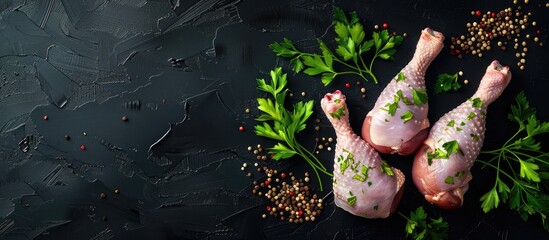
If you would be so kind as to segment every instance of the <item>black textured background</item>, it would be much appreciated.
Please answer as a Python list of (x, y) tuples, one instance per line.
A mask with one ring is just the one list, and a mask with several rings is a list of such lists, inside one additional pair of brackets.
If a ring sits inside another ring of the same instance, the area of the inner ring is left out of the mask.
[[(275, 57), (267, 45), (288, 36), (302, 49), (316, 50), (316, 37), (332, 44), (331, 12), (334, 4), (348, 11), (356, 10), (369, 34), (374, 24), (389, 23), (392, 31), (409, 33), (393, 62), (378, 62), (375, 68), (380, 84), (362, 83), (368, 90), (366, 99), (362, 99), (355, 78), (340, 78), (325, 88), (317, 78), (289, 73), (290, 87), (295, 94), (305, 91), (307, 95), (293, 98), (319, 101), (324, 93), (340, 88), (348, 97), (352, 125), (357, 130), (383, 87), (411, 58), (421, 29), (428, 26), (446, 35), (446, 47), (427, 71), (427, 85), (430, 96), (430, 118), (432, 122), (473, 94), (488, 64), (495, 58), (512, 67), (513, 79), (501, 98), (489, 107), (485, 149), (498, 146), (513, 133), (515, 126), (505, 118), (517, 92), (524, 90), (542, 120), (549, 120), (549, 111), (547, 107), (547, 47), (534, 46), (530, 40), (526, 71), (518, 70), (513, 52), (492, 51), (479, 58), (467, 57), (461, 61), (449, 54), (449, 37), (463, 34), (465, 22), (473, 20), (470, 10), (494, 11), (513, 6), (512, 0), (498, 1), (327, 1), (323, 0), (271, 1), (189, 0), (41, 0), (36, 1), (2, 0), (0, 4), (0, 196), (0, 239), (404, 239), (405, 220), (396, 214), (388, 219), (369, 220), (356, 217), (334, 207), (330, 187), (319, 195), (326, 196), (326, 209), (315, 223), (296, 224), (261, 218), (267, 201), (251, 193), (251, 181), (240, 169), (242, 163), (254, 164), (254, 156), (246, 150), (248, 145), (272, 146), (272, 142), (255, 136), (252, 130), (257, 114), (255, 98), (260, 96), (254, 79), (267, 77), (268, 71), (277, 66), (288, 67), (288, 62)], [(432, 217), (442, 216), (450, 223), (450, 239), (528, 239), (549, 237), (537, 217), (525, 222), (505, 206), (486, 214), (481, 211), (479, 197), (493, 185), (493, 172), (476, 166), (473, 170), (474, 177), (462, 208), (455, 211), (444, 211), (426, 203), (413, 185), (410, 176), (412, 157), (382, 156), (408, 176), (404, 195), (398, 210), (406, 214), (421, 204)], [(469, 82), (459, 92), (432, 95), (434, 77), (440, 73), (460, 71)], [(320, 131), (308, 130), (299, 139), (311, 149), (315, 148), (313, 138), (334, 136), (317, 103), (312, 119), (320, 118)], [(549, 10), (541, 0), (524, 6), (532, 12), (541, 32), (540, 38), (546, 42)], [(267, 163), (270, 167), (302, 174), (309, 169), (301, 159)], [(320, 156), (330, 170), (333, 156), (325, 150)], [(119, 120), (124, 114), (129, 117), (128, 123)], [(167, 62), (169, 58), (179, 59), (178, 64)], [(350, 89), (343, 88), (346, 82), (354, 83)], [(238, 132), (239, 125), (246, 126), (246, 131)], [(63, 139), (65, 134), (72, 136), (70, 142)], [(244, 114), (245, 107), (252, 109), (251, 114)], [(100, 199), (100, 193), (106, 193), (106, 199)], [(257, 173), (253, 179), (263, 179)]]

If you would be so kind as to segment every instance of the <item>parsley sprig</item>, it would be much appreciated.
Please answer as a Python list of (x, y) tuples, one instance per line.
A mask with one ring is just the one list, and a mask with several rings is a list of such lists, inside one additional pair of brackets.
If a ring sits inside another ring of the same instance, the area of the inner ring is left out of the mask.
[(430, 222), (427, 224), (427, 215), (422, 207), (418, 207), (416, 210), (411, 212), (409, 217), (399, 212), (399, 214), (407, 220), (406, 228), (405, 229), (407, 237), (412, 236), (416, 240), (431, 239), (435, 240), (448, 238), (448, 223), (441, 217), (436, 219), (430, 218)]
[(453, 140), (451, 141), (445, 142), (442, 146), (443, 149), (437, 148), (436, 148), (434, 152), (429, 152), (427, 153), (428, 159), (428, 163), (429, 167), (432, 163), (432, 159), (449, 159), (450, 155), (458, 152), (462, 154), (463, 156), (463, 152), (461, 149), (457, 140)]
[(271, 81), (268, 83), (263, 79), (257, 79), (258, 89), (270, 94), (273, 98), (258, 98), (258, 109), (263, 112), (256, 120), (263, 123), (255, 126), (255, 131), (256, 135), (272, 139), (278, 141), (276, 145), (269, 149), (269, 153), (273, 154), (273, 159), (277, 160), (290, 158), (297, 155), (304, 159), (313, 169), (319, 181), (320, 190), (323, 190), (322, 184), (319, 172), (332, 176), (323, 165), (318, 158), (307, 149), (297, 142), (295, 135), (306, 128), (306, 122), (313, 113), (313, 107), (314, 101), (312, 100), (305, 102), (299, 101), (293, 105), (293, 111), (285, 109), (285, 99), (289, 90), (286, 88), (287, 82), (287, 76), (279, 66), (270, 72)]
[[(335, 54), (321, 39), (317, 39), (321, 54), (303, 52), (297, 49), (291, 40), (284, 38), (283, 42), (274, 42), (268, 46), (280, 57), (289, 58), (294, 71), (298, 73), (302, 71), (306, 74), (311, 76), (322, 75), (321, 79), (324, 85), (329, 85), (338, 75), (353, 74), (358, 75), (366, 81), (370, 78), (377, 84), (378, 82), (377, 78), (373, 72), (374, 61), (379, 58), (385, 60), (392, 60), (396, 50), (403, 40), (403, 36), (393, 36), (386, 30), (372, 32), (372, 38), (367, 40), (363, 25), (359, 21), (356, 12), (351, 12), (348, 17), (339, 7), (334, 7), (333, 14), (333, 22), (334, 30), (337, 36), (334, 40), (337, 44)], [(334, 62), (345, 67), (347, 71), (339, 71), (334, 68)], [(370, 52), (372, 56), (368, 65), (363, 56), (364, 54)]]
[(454, 91), (458, 91), (461, 87), (461, 86), (458, 81), (459, 76), (458, 73), (452, 74), (443, 73), (443, 74), (438, 75), (434, 88), (434, 94), (437, 94), (443, 92)]
[(535, 108), (531, 107), (524, 93), (523, 91), (516, 96), (516, 105), (511, 105), (511, 112), (507, 117), (512, 121), (518, 124), (518, 131), (506, 141), (501, 148), (493, 150), (481, 152), (482, 156), (489, 157), (487, 161), (477, 159), (476, 161), (484, 165), (495, 169), (496, 173), (495, 182), (493, 188), (483, 195), (480, 199), (483, 211), (487, 212), (498, 207), (500, 203), (507, 203), (511, 209), (516, 210), (525, 221), (531, 216), (537, 214), (541, 218), (544, 228), (549, 231), (549, 222), (547, 218), (549, 214), (549, 153), (541, 150), (541, 143), (535, 139), (540, 135), (549, 133), (549, 122), (542, 122), (537, 119)]

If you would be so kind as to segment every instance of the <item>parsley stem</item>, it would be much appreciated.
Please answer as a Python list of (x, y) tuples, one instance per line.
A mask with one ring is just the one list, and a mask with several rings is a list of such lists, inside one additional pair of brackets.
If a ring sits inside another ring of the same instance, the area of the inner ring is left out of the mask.
[[(361, 76), (365, 81), (369, 80), (364, 76), (363, 72), (364, 72), (368, 73), (376, 84), (378, 83), (376, 76), (372, 73), (370, 69), (368, 69), (364, 63), (364, 61), (360, 55), (359, 57), (363, 64), (364, 68), (363, 70), (356, 62), (356, 66), (351, 65), (335, 56), (332, 56), (333, 60), (334, 61), (354, 70), (356, 71), (352, 71), (338, 72), (335, 74), (355, 74)], [(318, 56), (315, 54), (307, 53), (303, 52), (299, 52), (299, 54), (294, 58), (299, 58), (302, 56)], [(324, 59), (323, 55), (320, 57)]]
[(503, 146), (505, 147), (508, 146), (508, 145), (511, 141), (512, 140), (522, 132), (525, 129), (521, 126), (517, 132), (510, 138), (505, 142)]
[(304, 159), (305, 159), (310, 166), (311, 166), (317, 177), (319, 183), (319, 187), (322, 192), (323, 190), (323, 186), (322, 181), (318, 172), (318, 170), (320, 167), (315, 164), (309, 157), (305, 155), (301, 149), (303, 147), (299, 144), (292, 144), (288, 143), (288, 144), (292, 150), (293, 150)]
[[(512, 176), (508, 173), (500, 169), (499, 168), (499, 167), (492, 164), (488, 162), (479, 159), (475, 160), (487, 166), (489, 166), (493, 168), (498, 172), (500, 172), (514, 182), (516, 185), (521, 186), (522, 189), (524, 189), (521, 182), (517, 181), (515, 177)], [(496, 179), (497, 179), (500, 177), (498, 176)]]
[(303, 146), (296, 142), (295, 141), (295, 137), (293, 136), (289, 136), (287, 143), (290, 148), (299, 155), (306, 160), (307, 160), (311, 167), (323, 170), (325, 171), (326, 168), (316, 159), (320, 166), (314, 163), (303, 151), (304, 149), (307, 153), (308, 151)]
[(412, 220), (405, 215), (399, 211), (397, 211), (398, 214), (407, 220), (409, 221)]
[(379, 53), (377, 51), (376, 53), (372, 59), (371, 59), (369, 68), (367, 68), (371, 70), (373, 68), (373, 64), (375, 60), (378, 56)]
[[(319, 183), (319, 187), (322, 192), (323, 190), (323, 185), (321, 179), (321, 178), (316, 167), (313, 167), (313, 172), (314, 170), (315, 174), (317, 177)], [(312, 164), (311, 160), (310, 160), (306, 158), (305, 159), (310, 163), (308, 164)]]
[[(507, 150), (508, 152), (513, 153), (516, 157), (516, 154), (533, 159), (534, 159), (545, 164), (549, 165), (549, 162), (543, 160), (541, 157), (549, 155), (549, 153), (545, 153), (538, 156), (533, 156), (529, 154), (523, 153), (525, 152), (520, 152), (518, 151), (514, 152)], [(518, 156), (517, 157), (518, 159)]]
[(373, 73), (372, 71), (368, 70), (367, 72), (372, 78), (375, 84), (376, 83), (377, 85), (378, 81), (377, 78)]
[(516, 176), (517, 175), (513, 167), (511, 162), (510, 161), (506, 161), (508, 166), (509, 166), (510, 169), (513, 175)]
[(365, 72), (367, 72), (372, 78), (372, 79), (376, 85), (378, 82), (377, 77), (375, 76), (371, 70), (371, 66), (370, 68), (367, 68), (367, 67), (364, 60), (363, 60), (362, 56), (359, 56), (361, 62), (365, 70)]
[(339, 63), (348, 67), (357, 71), (360, 71), (360, 69), (353, 66), (345, 62), (334, 56), (333, 55), (333, 60)]
[(320, 161), (320, 160), (309, 151), (301, 145), (299, 145), (299, 146), (303, 152), (307, 153), (310, 156), (317, 162), (315, 163), (318, 163), (319, 168), (325, 171), (326, 171), (326, 169)]
[(338, 75), (349, 74), (354, 74), (359, 76), (366, 81), (368, 81), (368, 80), (363, 74), (353, 71), (347, 71), (343, 72), (339, 72), (335, 73)]
[[(332, 55), (333, 61), (337, 62), (348, 67), (357, 71), (360, 71), (360, 69), (349, 64), (344, 61), (339, 59), (339, 58), (334, 55)], [(313, 56), (318, 56), (317, 54), (302, 52), (298, 51), (299, 55), (298, 55), (294, 58), (301, 58), (301, 56), (310, 56), (315, 57)], [(319, 56), (323, 59), (325, 58), (323, 56)]]

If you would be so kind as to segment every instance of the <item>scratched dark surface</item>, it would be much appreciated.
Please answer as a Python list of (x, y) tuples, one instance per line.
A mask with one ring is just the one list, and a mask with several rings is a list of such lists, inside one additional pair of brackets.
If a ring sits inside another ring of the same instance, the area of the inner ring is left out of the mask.
[[(264, 179), (258, 173), (250, 180), (240, 169), (242, 163), (254, 164), (254, 156), (245, 148), (260, 143), (267, 147), (273, 143), (253, 135), (252, 129), (257, 112), (255, 98), (260, 96), (254, 79), (266, 77), (269, 70), (277, 66), (288, 67), (288, 62), (275, 57), (267, 46), (287, 36), (303, 49), (316, 50), (316, 37), (332, 44), (331, 13), (333, 3), (347, 11), (356, 10), (369, 33), (375, 24), (389, 23), (392, 31), (409, 33), (394, 61), (380, 63), (374, 68), (381, 84), (365, 83), (368, 98), (362, 99), (356, 85), (346, 90), (343, 83), (361, 81), (353, 78), (343, 78), (324, 88), (318, 79), (299, 74), (290, 74), (290, 87), (295, 93), (307, 92), (307, 96), (294, 98), (319, 100), (324, 93), (341, 88), (348, 97), (352, 124), (356, 131), (383, 87), (410, 60), (421, 30), (427, 26), (446, 34), (446, 47), (427, 71), (431, 123), (473, 94), (488, 63), (495, 58), (512, 67), (513, 79), (503, 96), (489, 107), (485, 148), (496, 147), (512, 134), (515, 126), (505, 118), (515, 95), (523, 89), (542, 120), (549, 120), (549, 110), (547, 106), (547, 47), (530, 46), (526, 71), (519, 71), (512, 52), (491, 51), (481, 58), (457, 59), (449, 54), (449, 37), (464, 33), (464, 24), (472, 19), (470, 10), (499, 10), (513, 5), (511, 1), (345, 1), (306, 0), (290, 1), (173, 0), (91, 0), (87, 1), (57, 0), (30, 1), (2, 0), (0, 4), (0, 207), (0, 239), (404, 239), (405, 220), (397, 214), (386, 219), (369, 220), (356, 217), (334, 207), (330, 188), (318, 193), (326, 199), (325, 211), (314, 223), (296, 224), (261, 218), (267, 201), (251, 193), (252, 179)], [(382, 156), (408, 176), (404, 195), (398, 210), (406, 214), (418, 206), (424, 206), (431, 217), (442, 216), (450, 223), (450, 239), (516, 239), (549, 238), (536, 217), (526, 222), (504, 206), (487, 214), (481, 212), (479, 197), (491, 187), (493, 172), (473, 167), (474, 177), (462, 208), (455, 211), (444, 211), (426, 203), (411, 182), (411, 157)], [(440, 73), (463, 70), (470, 83), (457, 93), (432, 94), (433, 78)], [(320, 131), (308, 130), (300, 137), (307, 147), (314, 149), (314, 137), (333, 136), (331, 127), (316, 104), (314, 118), (321, 118)], [(525, 6), (533, 12), (543, 41), (547, 40), (549, 8), (536, 6), (540, 0)], [(267, 162), (267, 166), (301, 174), (309, 170), (303, 161), (296, 159), (291, 161)], [(320, 156), (330, 170), (333, 156), (325, 150)], [(246, 126), (246, 131), (238, 132), (239, 125)], [(253, 110), (249, 115), (244, 112), (245, 107)], [(72, 136), (69, 142), (63, 138), (65, 134)], [(119, 120), (125, 115), (129, 117), (127, 122)], [(175, 64), (168, 62), (169, 57), (177, 60)]]

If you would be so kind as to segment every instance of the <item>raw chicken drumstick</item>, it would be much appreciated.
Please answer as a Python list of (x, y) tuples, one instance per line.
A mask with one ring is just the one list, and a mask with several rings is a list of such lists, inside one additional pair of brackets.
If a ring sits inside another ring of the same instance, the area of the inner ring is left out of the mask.
[(446, 209), (454, 209), (460, 207), (463, 203), (463, 197), (467, 190), (472, 177), (470, 170), (483, 144), (485, 129), (485, 118), (488, 105), (499, 97), (511, 79), (511, 74), (508, 67), (501, 66), (498, 61), (493, 61), (487, 69), (485, 74), (476, 93), (471, 98), (440, 118), (431, 129), (428, 137), (425, 141), (423, 147), (417, 153), (414, 160), (412, 172), (414, 184), (424, 196), (426, 200)]
[(406, 155), (413, 154), (418, 148), (427, 136), (430, 123), (427, 118), (428, 110), (427, 96), (425, 88), (425, 80), (424, 80), (426, 69), (443, 48), (443, 44), (444, 36), (440, 33), (427, 28), (422, 31), (412, 60), (393, 79), (383, 91), (375, 104), (374, 108), (367, 114), (362, 127), (362, 137), (379, 152), (384, 153), (398, 153), (401, 155)]
[(354, 133), (350, 125), (348, 115), (349, 114), (346, 103), (346, 97), (338, 90), (333, 93), (328, 93), (321, 101), (321, 107), (334, 127), (337, 142), (335, 150), (334, 173), (333, 191), (335, 196), (335, 204), (339, 207), (355, 215), (367, 218), (383, 218), (387, 217), (394, 212), (400, 200), (405, 179), (404, 175), (398, 169), (390, 167), (369, 144)]

